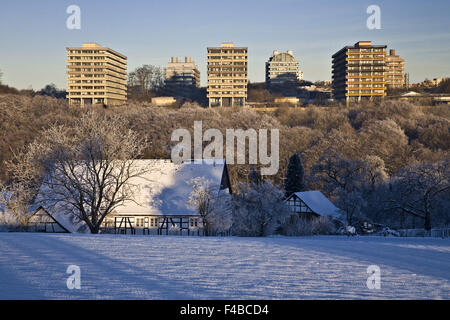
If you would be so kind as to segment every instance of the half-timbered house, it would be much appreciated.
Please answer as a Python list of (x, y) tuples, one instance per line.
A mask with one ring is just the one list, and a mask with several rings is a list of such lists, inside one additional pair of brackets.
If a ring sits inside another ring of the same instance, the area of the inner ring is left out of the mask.
[(296, 192), (289, 196), (286, 200), (287, 205), (290, 207), (291, 212), (296, 213), (300, 215), (308, 218), (312, 218), (322, 216), (327, 216), (333, 219), (339, 218), (339, 209), (321, 192), (317, 190), (312, 191)]
[[(146, 169), (144, 174), (130, 179), (129, 183), (135, 187), (134, 199), (126, 201), (107, 216), (101, 227), (101, 232), (128, 234), (156, 234), (163, 235), (174, 234), (185, 235), (202, 234), (202, 221), (196, 209), (188, 204), (193, 190), (192, 180), (198, 178), (207, 181), (211, 187), (219, 192), (225, 192), (231, 194), (231, 187), (226, 162), (222, 159), (190, 161), (175, 165), (171, 160), (159, 159), (147, 159), (145, 160), (136, 160), (135, 165)], [(38, 211), (41, 225), (54, 220), (60, 226), (69, 232), (90, 232), (86, 224), (67, 212), (62, 213), (57, 207), (51, 206), (45, 209), (41, 207)], [(52, 228), (46, 227), (45, 231), (52, 232)]]

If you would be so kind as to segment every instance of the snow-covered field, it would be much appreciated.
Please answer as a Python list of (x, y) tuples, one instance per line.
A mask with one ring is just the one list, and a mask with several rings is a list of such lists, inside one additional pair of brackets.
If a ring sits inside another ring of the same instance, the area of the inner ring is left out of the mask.
[[(13, 233), (0, 233), (0, 299), (393, 299), (409, 299), (413, 298), (450, 299), (450, 239), (425, 238), (339, 237), (278, 237), (266, 238), (149, 236)], [(81, 289), (68, 290), (66, 283), (69, 276), (66, 272), (68, 265), (79, 265), (81, 272)], [(368, 289), (366, 283), (368, 277), (367, 270), (368, 265), (378, 265), (381, 270), (381, 289)]]

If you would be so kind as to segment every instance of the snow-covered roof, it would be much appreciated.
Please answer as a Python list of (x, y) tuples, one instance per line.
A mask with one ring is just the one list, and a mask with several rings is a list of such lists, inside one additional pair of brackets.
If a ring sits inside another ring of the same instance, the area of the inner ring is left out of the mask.
[(319, 215), (323, 216), (327, 216), (338, 217), (340, 213), (339, 209), (320, 191), (316, 190), (311, 191), (297, 192), (294, 194), (299, 198), (314, 212)]
[(416, 96), (421, 94), (414, 91), (410, 91), (401, 95), (404, 96)]
[(193, 189), (190, 179), (201, 178), (210, 182), (211, 186), (219, 190), (221, 182), (225, 164), (224, 160), (205, 160), (198, 162), (187, 162), (180, 164), (176, 164), (169, 160), (138, 160), (137, 165), (149, 166), (149, 170), (140, 177), (133, 179), (132, 183), (138, 186), (139, 190), (136, 192), (135, 203), (131, 201), (127, 201), (124, 205), (117, 208), (115, 212), (117, 214), (154, 215), (194, 215), (198, 214), (195, 209), (188, 205), (188, 201)]
[[(122, 205), (116, 208), (112, 215), (197, 215), (196, 210), (187, 203), (193, 190), (192, 184), (190, 184), (191, 179), (200, 178), (209, 182), (211, 187), (220, 189), (223, 175), (225, 168), (225, 161), (221, 159), (192, 161), (176, 164), (170, 160), (160, 159), (146, 159), (144, 160), (135, 160), (134, 163), (137, 171), (145, 169), (144, 173), (138, 177), (134, 177), (129, 180), (129, 184), (135, 186), (136, 190), (134, 196), (134, 201), (127, 201)], [(57, 204), (41, 202), (42, 207), (59, 223), (70, 232), (86, 232), (88, 228), (83, 221), (78, 221), (72, 214), (68, 213), (66, 208), (62, 202)], [(44, 184), (40, 191), (43, 194), (48, 191), (43, 190)]]

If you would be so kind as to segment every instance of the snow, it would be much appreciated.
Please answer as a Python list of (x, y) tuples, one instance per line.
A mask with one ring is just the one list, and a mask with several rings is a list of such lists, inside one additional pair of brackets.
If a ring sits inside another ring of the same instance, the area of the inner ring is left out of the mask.
[(339, 217), (339, 209), (328, 199), (318, 190), (314, 190), (312, 191), (298, 192), (294, 193), (314, 212), (322, 216), (326, 216)]
[[(136, 191), (133, 201), (127, 201), (115, 210), (115, 214), (119, 215), (123, 214), (142, 215), (197, 215), (196, 210), (188, 205), (188, 201), (193, 189), (189, 181), (194, 178), (201, 178), (210, 181), (211, 185), (219, 189), (225, 165), (224, 159), (207, 159), (176, 164), (169, 160), (159, 159), (146, 159), (144, 160), (135, 160), (134, 164), (137, 172), (142, 170), (146, 171), (138, 177), (131, 178), (128, 183), (136, 187)], [(61, 206), (66, 207), (65, 202), (55, 206), (51, 201), (43, 204), (49, 214), (69, 230), (78, 229), (82, 223), (79, 225), (71, 227), (67, 212), (67, 210), (62, 210)], [(48, 192), (48, 187), (43, 185), (40, 194)]]
[[(200, 178), (210, 182), (212, 187), (220, 189), (222, 176), (225, 169), (225, 159), (207, 159), (192, 161), (176, 164), (170, 160), (158, 159), (147, 159), (143, 160), (134, 160), (136, 171), (146, 170), (140, 177), (132, 177), (128, 183), (136, 188), (133, 201), (126, 201), (112, 213), (117, 216), (124, 215), (144, 216), (157, 215), (193, 215), (198, 216), (197, 210), (188, 204), (193, 188), (190, 183), (191, 179)], [(49, 215), (71, 233), (90, 233), (89, 229), (85, 223), (74, 216), (73, 212), (68, 210), (65, 202), (44, 201), (46, 193), (50, 192), (49, 186), (43, 185), (37, 198), (39, 205), (33, 205), (30, 210), (36, 211), (41, 204), (45, 211)]]
[(421, 94), (414, 91), (410, 91), (401, 95), (404, 96), (416, 96)]
[[(306, 237), (276, 237), (260, 238), (149, 236), (71, 234), (9, 233), (0, 233), (0, 299), (450, 299), (450, 239), (422, 238), (346, 237), (334, 236)], [(81, 290), (69, 290), (66, 285), (67, 277), (66, 270), (69, 265), (79, 265), (81, 272)], [(378, 265), (381, 270), (381, 290), (367, 289), (366, 282), (368, 277), (367, 270), (368, 265)]]
[(219, 189), (224, 168), (224, 160), (219, 160), (209, 161), (205, 160), (198, 162), (187, 162), (180, 164), (175, 164), (169, 160), (138, 160), (135, 165), (148, 167), (149, 169), (146, 173), (139, 177), (132, 179), (131, 184), (137, 185), (139, 189), (136, 193), (135, 202), (129, 201), (116, 209), (117, 214), (150, 215), (198, 215), (196, 209), (188, 205), (189, 198), (193, 190), (193, 188), (189, 181), (195, 178), (201, 178), (210, 181), (211, 185)]

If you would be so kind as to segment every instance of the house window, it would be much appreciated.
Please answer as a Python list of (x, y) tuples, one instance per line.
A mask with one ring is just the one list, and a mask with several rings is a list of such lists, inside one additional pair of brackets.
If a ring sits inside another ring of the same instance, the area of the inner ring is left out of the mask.
[(198, 227), (198, 219), (196, 218), (190, 218), (190, 227)]
[(136, 227), (144, 227), (144, 218), (136, 218)]
[(153, 227), (157, 227), (157, 218), (150, 218), (150, 226)]

